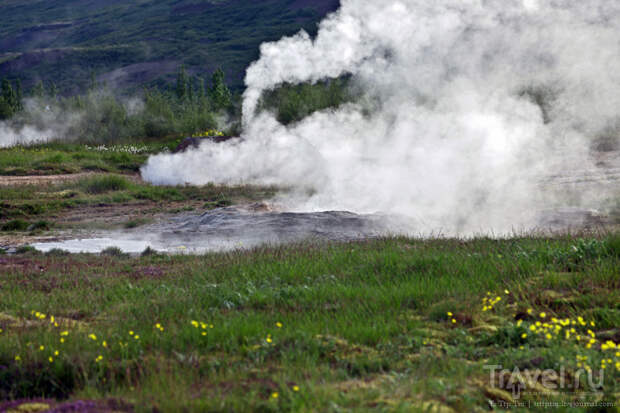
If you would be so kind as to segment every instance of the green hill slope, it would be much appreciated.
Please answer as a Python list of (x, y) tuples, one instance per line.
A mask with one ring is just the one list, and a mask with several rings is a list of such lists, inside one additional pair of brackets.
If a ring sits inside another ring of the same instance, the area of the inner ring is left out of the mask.
[(130, 2), (117, 0), (3, 0), (0, 5), (0, 77), (21, 78), (27, 88), (39, 80), (55, 82), (59, 89), (66, 93), (74, 92), (88, 85), (92, 74), (112, 87), (130, 90), (145, 84), (160, 84), (172, 81), (179, 64), (185, 64), (190, 74), (205, 75), (218, 67), (224, 68), (230, 83), (236, 88), (242, 87), (245, 69), (249, 63), (258, 57), (258, 48), (261, 43), (295, 33), (303, 28), (312, 33), (316, 30), (317, 22), (340, 5), (338, 0), (135, 0)]

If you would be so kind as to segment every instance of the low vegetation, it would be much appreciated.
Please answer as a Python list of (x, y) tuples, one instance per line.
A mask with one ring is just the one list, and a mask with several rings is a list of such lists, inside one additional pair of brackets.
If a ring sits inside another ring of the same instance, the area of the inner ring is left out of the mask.
[(174, 149), (183, 138), (177, 137), (161, 142), (156, 142), (106, 146), (104, 145), (94, 146), (75, 144), (52, 143), (35, 145), (26, 147), (20, 146), (0, 149), (0, 175), (9, 176), (36, 175), (69, 174), (83, 172), (97, 172), (136, 173), (143, 164), (147, 158), (151, 154)]
[[(6, 119), (5, 129), (21, 131), (25, 128), (30, 128), (25, 139), (29, 143), (44, 141), (59, 141), (100, 145), (102, 144), (125, 143), (138, 139), (146, 141), (173, 135), (191, 135), (217, 127), (216, 117), (238, 118), (232, 95), (225, 82), (223, 70), (219, 69), (213, 73), (210, 85), (206, 85), (204, 79), (189, 76), (182, 65), (178, 71), (176, 84), (164, 89), (147, 89), (133, 96), (113, 94), (109, 89), (95, 82), (87, 90), (72, 96), (59, 96), (54, 88), (47, 88), (41, 83), (32, 88), (24, 98), (20, 82), (16, 92), (8, 80), (2, 80), (0, 90), (0, 121)], [(8, 139), (0, 135), (0, 146), (5, 146), (1, 139)], [(231, 122), (231, 133), (235, 127), (235, 123)], [(62, 163), (59, 158), (52, 163)]]
[(579, 403), (600, 406), (590, 411), (613, 411), (620, 389), (620, 278), (620, 236), (611, 234), (600, 238), (537, 238), (449, 240), (386, 239), (355, 243), (318, 245), (308, 244), (197, 256), (169, 256), (148, 251), (140, 257), (128, 257), (113, 249), (103, 255), (38, 254), (27, 250), (0, 260), (0, 399), (10, 400), (2, 406), (19, 406), (26, 397), (48, 406), (99, 405), (118, 411), (338, 411), (363, 410), (457, 412), (509, 408), (513, 411), (544, 411), (550, 403), (567, 403), (566, 411), (584, 411)]
[[(142, 182), (135, 176), (107, 174), (95, 174), (75, 180), (49, 184), (40, 184), (0, 187), (0, 231), (41, 231), (50, 229), (63, 220), (64, 214), (75, 214), (84, 209), (88, 221), (97, 219), (97, 209), (102, 208), (131, 208), (132, 205), (143, 210), (138, 216), (133, 216), (121, 224), (126, 228), (132, 228), (148, 223), (152, 214), (156, 212), (169, 212), (174, 213), (192, 210), (206, 210), (228, 206), (238, 203), (258, 202), (272, 197), (276, 192), (276, 188), (264, 188), (248, 186), (228, 187), (208, 185), (202, 187), (178, 186), (154, 186)], [(123, 218), (124, 213), (120, 210), (118, 214)]]
[(361, 93), (353, 88), (348, 78), (339, 78), (334, 80), (318, 82), (314, 84), (306, 83), (295, 85), (287, 84), (266, 93), (262, 98), (260, 106), (260, 110), (267, 110), (275, 113), (278, 121), (285, 125), (297, 122), (317, 111), (324, 110), (330, 108), (336, 108), (343, 104), (359, 100)]

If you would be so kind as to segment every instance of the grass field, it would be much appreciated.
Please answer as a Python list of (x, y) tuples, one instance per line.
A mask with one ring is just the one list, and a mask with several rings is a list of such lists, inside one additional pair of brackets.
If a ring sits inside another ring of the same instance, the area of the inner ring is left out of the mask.
[[(620, 236), (611, 234), (599, 238), (579, 239), (568, 236), (552, 239), (536, 238), (453, 240), (384, 239), (358, 243), (313, 245), (307, 244), (198, 256), (175, 256), (151, 254), (131, 258), (113, 251), (106, 255), (66, 255), (59, 251), (43, 255), (28, 251), (0, 259), (0, 399), (15, 400), (3, 406), (16, 406), (33, 397), (45, 405), (92, 406), (118, 411), (421, 411), (446, 412), (485, 411), (502, 403), (591, 401), (611, 405), (619, 402), (620, 358)], [(504, 371), (491, 381), (488, 365), (500, 365), (509, 370), (519, 367), (523, 393), (514, 400)], [(546, 410), (533, 404), (515, 411)], [(597, 387), (591, 389), (587, 379), (589, 370)], [(590, 411), (618, 411), (611, 407)], [(558, 411), (585, 411), (566, 407)]]
[(133, 144), (106, 146), (91, 146), (79, 144), (50, 143), (25, 147), (21, 146), (0, 149), (0, 175), (9, 176), (62, 174), (84, 172), (93, 172), (136, 173), (146, 160), (149, 154), (174, 149), (183, 138), (178, 138), (160, 142), (140, 142)]

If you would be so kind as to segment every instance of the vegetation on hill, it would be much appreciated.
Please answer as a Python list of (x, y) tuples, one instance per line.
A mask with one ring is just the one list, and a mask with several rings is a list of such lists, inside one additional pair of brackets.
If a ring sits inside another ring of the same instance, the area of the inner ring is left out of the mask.
[[(34, 128), (41, 136), (33, 136), (23, 140), (23, 144), (36, 144), (43, 140), (83, 143), (93, 145), (152, 141), (165, 137), (194, 136), (206, 130), (213, 130), (225, 124), (227, 136), (240, 134), (240, 96), (232, 94), (226, 82), (224, 70), (218, 69), (213, 72), (209, 84), (202, 77), (189, 75), (184, 65), (177, 69), (176, 81), (162, 90), (156, 88), (146, 89), (134, 97), (118, 96), (92, 78), (90, 87), (81, 94), (68, 97), (60, 96), (54, 83), (46, 84), (39, 82), (24, 95), (19, 81), (12, 83), (7, 79), (2, 80), (2, 91), (0, 95), (0, 120), (4, 119), (12, 130), (19, 131), (26, 126)], [(280, 122), (287, 124), (296, 122), (317, 111), (337, 107), (345, 103), (361, 100), (361, 92), (355, 89), (347, 77), (310, 84), (292, 85), (286, 84), (264, 95), (258, 110), (273, 111)], [(9, 146), (11, 142), (1, 142), (4, 136), (0, 136), (0, 146)]]
[[(94, 81), (85, 93), (68, 97), (59, 96), (53, 83), (45, 86), (42, 81), (30, 89), (27, 101), (22, 98), (21, 85), (17, 82), (17, 92), (14, 92), (10, 82), (6, 78), (2, 82), (2, 92), (0, 96), (0, 119), (9, 120), (8, 126), (17, 134), (25, 125), (32, 128), (42, 137), (30, 136), (25, 143), (38, 143), (42, 140), (55, 140), (96, 144), (126, 143), (138, 140), (142, 141), (174, 135), (191, 135), (218, 127), (217, 117), (225, 118), (234, 130), (235, 124), (231, 119), (239, 119), (238, 106), (225, 82), (224, 73), (220, 68), (213, 73), (211, 83), (207, 86), (203, 78), (189, 76), (183, 66), (178, 69), (176, 85), (163, 91), (156, 89), (146, 89), (137, 97), (121, 97)], [(4, 137), (0, 135), (0, 147)]]
[(305, 29), (311, 33), (316, 32), (317, 23), (329, 12), (338, 8), (339, 0), (202, 0), (143, 0), (130, 2), (114, 0), (5, 0), (0, 3), (0, 13), (3, 17), (0, 27), (0, 77), (21, 78), (26, 88), (30, 88), (40, 80), (49, 83), (53, 80), (61, 94), (75, 94), (88, 85), (92, 74), (113, 89), (122, 89), (132, 93), (143, 86), (162, 86), (174, 79), (177, 66), (185, 64), (190, 74), (204, 76), (220, 67), (224, 68), (233, 88), (238, 91), (242, 86), (246, 66), (258, 57), (260, 43), (272, 41)]

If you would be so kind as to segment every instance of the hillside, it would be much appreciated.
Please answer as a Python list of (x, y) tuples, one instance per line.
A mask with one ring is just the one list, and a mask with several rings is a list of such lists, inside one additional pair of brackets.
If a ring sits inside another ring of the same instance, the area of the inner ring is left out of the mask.
[(328, 13), (338, 8), (340, 0), (139, 0), (130, 2), (115, 0), (5, 0), (0, 3), (0, 77), (21, 78), (27, 89), (40, 79), (46, 82), (53, 81), (63, 93), (70, 93), (89, 85), (92, 74), (113, 88), (133, 89), (145, 84), (159, 84), (172, 80), (179, 65), (185, 64), (190, 74), (206, 75), (218, 67), (224, 68), (229, 82), (237, 89), (242, 87), (245, 69), (249, 63), (258, 57), (258, 48), (261, 43), (295, 33), (303, 28), (311, 32), (316, 31), (317, 22)]

